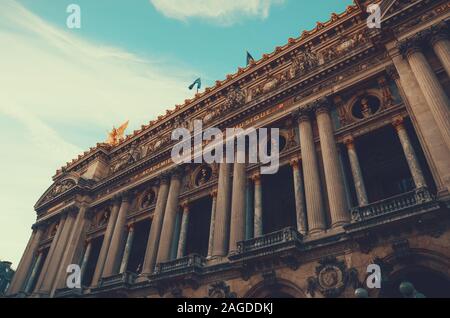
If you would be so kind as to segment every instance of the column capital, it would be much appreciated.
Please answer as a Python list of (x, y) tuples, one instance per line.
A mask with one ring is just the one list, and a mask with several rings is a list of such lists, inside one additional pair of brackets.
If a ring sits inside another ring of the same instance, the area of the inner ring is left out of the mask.
[(304, 106), (303, 106), (292, 113), (292, 116), (297, 123), (298, 123), (311, 120), (311, 110), (308, 105)]
[(290, 164), (292, 168), (299, 168), (299, 164), (301, 160), (300, 158), (296, 157), (290, 159)]
[(189, 212), (189, 206), (190, 202), (187, 200), (184, 201), (180, 203), (180, 207), (182, 208), (184, 214), (185, 213)]
[(354, 149), (354, 140), (353, 136), (349, 135), (347, 136), (345, 136), (343, 141), (345, 145), (347, 148), (348, 149)]
[(91, 244), (92, 239), (91, 238), (87, 238), (84, 243), (85, 248), (86, 247), (90, 244)]
[(444, 40), (448, 40), (449, 36), (449, 29), (448, 22), (444, 21), (441, 22), (436, 25), (434, 25), (430, 30), (430, 44), (433, 45), (437, 42)]
[(135, 224), (134, 222), (126, 225), (127, 226), (127, 230), (130, 231), (134, 230)]
[(119, 195), (121, 202), (129, 202), (131, 200), (132, 192), (133, 191), (127, 190), (123, 191), (119, 194)]
[(428, 37), (429, 38), (430, 34), (430, 30), (425, 30), (420, 32), (419, 32), (413, 36), (405, 39), (399, 42), (398, 42), (397, 46), (400, 53), (405, 59), (409, 58), (410, 55), (417, 52), (422, 52), (424, 46), (427, 42)]
[(218, 193), (217, 189), (215, 189), (210, 192), (211, 197), (216, 198)]
[(160, 185), (167, 184), (168, 184), (170, 180), (170, 174), (168, 173), (164, 173), (162, 174), (158, 177), (156, 181), (157, 185), (162, 186)]
[(331, 107), (331, 103), (329, 101), (327, 97), (323, 97), (313, 102), (311, 106), (314, 111), (316, 115), (323, 113), (329, 113)]
[(404, 118), (399, 116), (394, 118), (393, 117), (392, 124), (397, 131), (405, 129), (404, 124)]
[(255, 184), (258, 183), (260, 183), (261, 179), (261, 175), (258, 173), (256, 173), (252, 175), (251, 174), (250, 178)]

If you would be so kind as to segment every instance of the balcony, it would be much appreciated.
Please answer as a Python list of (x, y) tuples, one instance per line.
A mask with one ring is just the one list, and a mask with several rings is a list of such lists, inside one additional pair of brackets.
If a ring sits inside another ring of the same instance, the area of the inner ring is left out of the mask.
[(154, 273), (152, 277), (158, 278), (162, 277), (183, 275), (192, 273), (201, 274), (202, 270), (206, 263), (206, 259), (202, 256), (197, 254), (192, 254), (185, 257), (162, 263), (157, 264)]
[(345, 227), (350, 230), (358, 228), (364, 225), (374, 225), (380, 222), (384, 223), (407, 217), (413, 215), (418, 215), (433, 210), (439, 209), (439, 205), (427, 188), (424, 187), (392, 197), (360, 207), (356, 207), (351, 210), (351, 215), (352, 219), (351, 223)]
[(230, 260), (238, 260), (277, 254), (295, 248), (299, 249), (302, 241), (302, 235), (296, 231), (292, 226), (279, 231), (273, 232), (260, 237), (253, 238), (248, 240), (239, 242), (237, 246), (237, 251), (229, 256)]

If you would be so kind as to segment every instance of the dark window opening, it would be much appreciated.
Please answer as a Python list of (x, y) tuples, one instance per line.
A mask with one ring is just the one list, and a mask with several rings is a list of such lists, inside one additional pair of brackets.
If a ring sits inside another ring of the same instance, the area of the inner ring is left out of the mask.
[[(44, 265), (49, 251), (49, 247), (48, 247), (43, 250), (42, 251), (42, 258), (38, 267), (36, 273), (34, 277), (34, 280), (31, 285), (30, 291), (34, 291), (35, 288), (40, 276)], [(37, 261), (37, 258), (36, 257), (35, 262)], [(27, 278), (30, 279), (30, 278), (31, 277)]]
[(266, 234), (291, 226), (295, 228), (296, 224), (295, 196), (293, 182), (292, 170), (290, 166), (284, 166), (279, 169), (278, 173), (271, 175), (262, 175), (261, 186), (262, 184), (263, 228), (263, 233)]
[(399, 138), (393, 127), (388, 126), (357, 139), (355, 143), (356, 149), (358, 155), (369, 202), (374, 202), (413, 190), (415, 187)]
[(450, 298), (450, 282), (449, 278), (440, 273), (421, 267), (413, 267), (406, 270), (400, 275), (395, 275), (398, 277), (391, 278), (383, 284), (380, 293), (380, 298), (402, 298), (403, 296), (400, 292), (399, 287), (402, 282), (409, 282), (413, 284), (415, 290), (421, 293), (428, 298)]
[(132, 245), (128, 261), (127, 267), (127, 271), (133, 273), (140, 274), (141, 273), (146, 251), (147, 243), (151, 226), (151, 219), (146, 219), (135, 224), (134, 231), (134, 236)]
[(100, 236), (95, 238), (91, 241), (91, 249), (90, 253), (84, 273), (82, 273), (83, 277), (82, 278), (82, 285), (85, 286), (90, 286), (92, 283), (92, 281), (97, 264), (104, 237)]
[(206, 257), (208, 250), (209, 236), (211, 213), (212, 203), (212, 199), (208, 196), (195, 201), (190, 204), (189, 209), (190, 216), (187, 233), (186, 250), (185, 256), (187, 255), (195, 253)]

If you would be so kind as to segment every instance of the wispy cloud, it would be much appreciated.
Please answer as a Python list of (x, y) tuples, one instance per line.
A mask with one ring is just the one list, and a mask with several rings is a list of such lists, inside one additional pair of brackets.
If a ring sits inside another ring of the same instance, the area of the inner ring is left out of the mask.
[[(173, 61), (167, 61), (163, 58), (140, 57), (119, 48), (105, 46), (81, 38), (68, 29), (60, 29), (46, 22), (13, 0), (2, 0), (0, 15), (0, 41), (1, 45), (0, 74), (0, 132), (4, 140), (2, 144), (4, 152), (0, 158), (0, 201), (2, 205), (0, 216), (0, 259), (7, 258), (17, 263), (30, 234), (29, 229), (35, 218), (32, 206), (51, 182), (50, 178), (59, 167), (79, 154), (87, 144), (93, 145), (105, 137), (104, 133), (114, 125), (130, 118), (131, 129), (139, 127), (189, 96), (186, 86), (196, 72), (175, 66)], [(89, 135), (95, 130), (97, 135)]]
[(168, 17), (184, 21), (190, 18), (199, 18), (208, 20), (219, 24), (230, 25), (244, 18), (254, 17), (264, 19), (268, 17), (271, 7), (274, 5), (282, 4), (285, 0), (247, 0), (243, 1), (227, 0), (150, 0), (156, 9)]

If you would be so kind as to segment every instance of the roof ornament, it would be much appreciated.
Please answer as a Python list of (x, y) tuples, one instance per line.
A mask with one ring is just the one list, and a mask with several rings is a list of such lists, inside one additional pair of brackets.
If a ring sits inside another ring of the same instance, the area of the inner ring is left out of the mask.
[(116, 146), (124, 137), (124, 133), (126, 129), (128, 126), (129, 120), (128, 120), (116, 129), (113, 125), (113, 127), (112, 132), (108, 133), (108, 137), (106, 141), (106, 143), (112, 146)]

